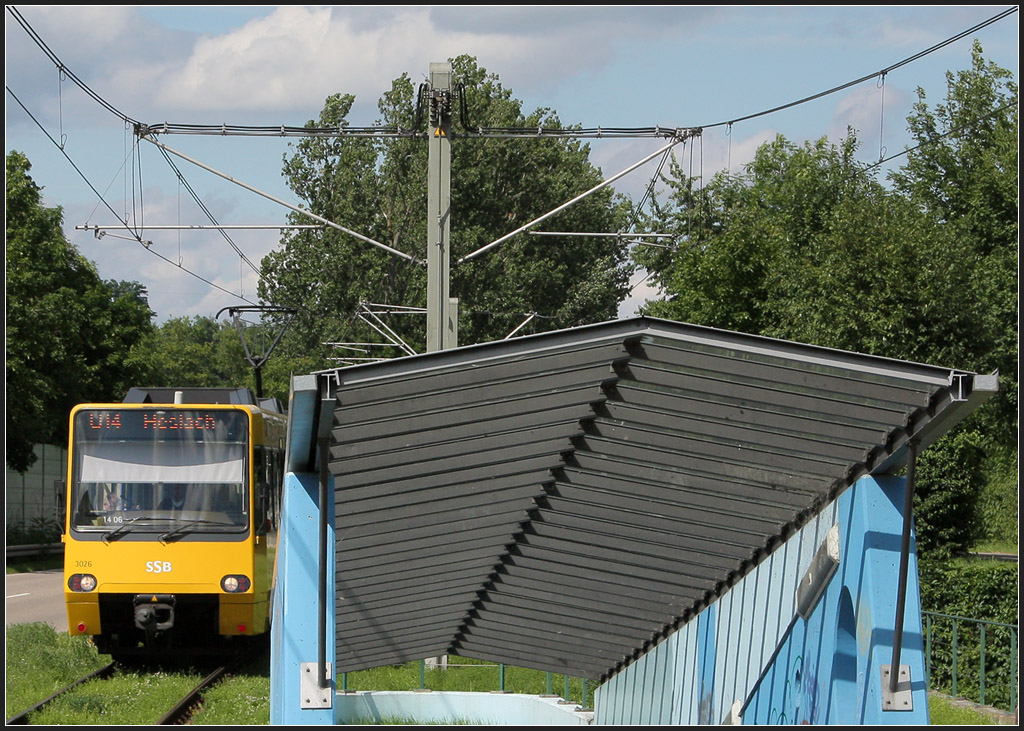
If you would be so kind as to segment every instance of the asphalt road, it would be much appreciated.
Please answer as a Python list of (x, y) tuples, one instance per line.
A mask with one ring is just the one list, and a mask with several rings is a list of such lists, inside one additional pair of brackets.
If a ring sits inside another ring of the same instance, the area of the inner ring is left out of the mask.
[(49, 624), (62, 632), (67, 632), (67, 618), (63, 594), (63, 572), (59, 569), (55, 570), (6, 575), (5, 588), (5, 625), (42, 621)]

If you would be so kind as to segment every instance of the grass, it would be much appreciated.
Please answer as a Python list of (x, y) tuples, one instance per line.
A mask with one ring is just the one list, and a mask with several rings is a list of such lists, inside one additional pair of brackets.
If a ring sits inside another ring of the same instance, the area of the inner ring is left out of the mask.
[[(425, 670), (423, 686), (433, 691), (465, 691), (488, 692), (500, 689), (500, 671), (498, 665), (449, 655), (449, 670)], [(339, 689), (356, 690), (414, 690), (420, 688), (420, 662), (414, 661), (403, 665), (382, 667), (351, 673), (344, 674), (339, 683)], [(540, 695), (547, 693), (547, 674), (542, 671), (506, 666), (504, 691), (515, 693)], [(569, 677), (569, 697), (581, 703), (583, 687), (581, 679)], [(565, 675), (551, 673), (551, 692), (560, 696), (564, 693)], [(594, 684), (588, 683), (586, 700), (592, 703)]]
[[(84, 725), (117, 723), (132, 724), (153, 724), (185, 692), (198, 683), (203, 674), (189, 670), (121, 674), (118, 679), (90, 681), (65, 699), (59, 699), (32, 716), (33, 724)], [(8, 714), (13, 716), (110, 661), (108, 656), (99, 654), (85, 638), (66, 635), (41, 622), (7, 627), (6, 692)], [(190, 720), (193, 725), (267, 725), (270, 715), (269, 652), (207, 691), (203, 703)], [(433, 690), (491, 691), (499, 688), (498, 666), (451, 656), (449, 662), (472, 666), (426, 671), (425, 685)], [(419, 688), (419, 661), (346, 674), (345, 679), (349, 690), (413, 690)], [(546, 673), (519, 668), (506, 668), (506, 691), (541, 695), (546, 692)], [(552, 675), (552, 691), (558, 695), (564, 689), (563, 675)], [(570, 678), (571, 696), (580, 699), (581, 680)], [(593, 699), (591, 686), (587, 699)]]
[(6, 628), (6, 704), (10, 717), (39, 702), (83, 676), (107, 664), (110, 659), (101, 657), (91, 645), (81, 637), (73, 637), (57, 632), (49, 625), (42, 623), (15, 624)]
[(971, 551), (982, 553), (995, 553), (1018, 554), (1018, 547), (1016, 543), (1008, 540), (986, 540), (980, 541), (974, 544)]
[[(187, 668), (120, 672), (112, 679), (90, 681), (31, 715), (32, 724), (62, 725), (154, 724), (187, 692), (198, 684), (206, 672)], [(14, 624), (6, 628), (6, 704), (9, 717), (34, 705), (83, 676), (109, 663), (111, 657), (99, 654), (86, 638), (66, 635), (43, 623)], [(192, 723), (211, 725), (266, 725), (269, 721), (269, 653), (206, 693), (205, 703), (195, 714)]]
[(999, 725), (998, 721), (992, 716), (969, 707), (956, 704), (952, 698), (934, 693), (929, 693), (929, 720), (931, 725)]
[(191, 725), (268, 725), (270, 717), (270, 661), (268, 651), (205, 692), (203, 704), (195, 711), (191, 719)]
[(120, 672), (109, 680), (94, 680), (55, 700), (33, 715), (31, 721), (33, 725), (96, 725), (100, 724), (151, 725), (156, 723), (167, 711), (202, 679), (200, 674), (192, 672)]
[[(122, 674), (116, 679), (91, 681), (65, 700), (59, 700), (33, 716), (33, 724), (67, 725), (154, 724), (203, 674), (189, 670)], [(82, 676), (110, 662), (82, 637), (70, 637), (41, 622), (7, 626), (6, 685), (7, 712), (9, 716), (28, 708)], [(190, 720), (193, 725), (265, 725), (269, 723), (269, 652), (206, 692), (204, 702)], [(423, 685), (435, 691), (454, 690), (490, 691), (498, 688), (498, 668), (489, 664), (450, 656), (449, 663), (479, 666), (425, 671)], [(348, 690), (412, 690), (420, 687), (418, 662), (345, 674)], [(996, 717), (955, 703), (952, 699), (931, 692), (929, 696), (930, 720), (933, 725), (998, 725)], [(544, 672), (506, 667), (506, 691), (541, 695), (546, 692), (546, 676)], [(563, 675), (552, 675), (552, 693), (561, 694), (564, 688)], [(581, 683), (578, 678), (570, 679), (572, 698), (580, 699)], [(407, 725), (415, 722), (392, 718), (389, 725)], [(588, 700), (592, 700), (592, 686), (588, 692)]]
[(63, 556), (59, 554), (45, 556), (31, 557), (12, 559), (8, 559), (6, 563), (6, 573), (10, 574), (27, 573), (37, 571), (51, 570), (63, 568)]

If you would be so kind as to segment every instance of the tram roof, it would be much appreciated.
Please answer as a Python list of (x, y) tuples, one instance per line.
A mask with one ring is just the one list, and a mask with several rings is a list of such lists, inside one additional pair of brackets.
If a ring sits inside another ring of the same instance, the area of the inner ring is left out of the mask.
[[(316, 390), (333, 406), (329, 471), (335, 476), (337, 663), (343, 672), (449, 653), (601, 680), (697, 614), (861, 476), (891, 473), (906, 463), (908, 441), (928, 445), (997, 391), (996, 377), (641, 317), (319, 373)], [(304, 447), (289, 441), (293, 470), (313, 451), (316, 425), (303, 431)]]
[(171, 404), (175, 403), (176, 394), (181, 394), (180, 402), (188, 404), (226, 404), (259, 405), (253, 392), (247, 388), (187, 387), (180, 388), (166, 387), (131, 387), (125, 397), (123, 403), (140, 403)]

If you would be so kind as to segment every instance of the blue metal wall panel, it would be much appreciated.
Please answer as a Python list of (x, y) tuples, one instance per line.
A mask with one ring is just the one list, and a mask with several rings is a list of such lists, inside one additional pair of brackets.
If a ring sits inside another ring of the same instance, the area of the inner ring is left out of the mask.
[[(863, 478), (720, 599), (639, 660), (616, 674), (595, 693), (596, 723), (722, 723), (739, 700), (744, 724), (850, 723), (855, 724), (920, 724), (928, 721), (917, 566), (912, 546), (901, 664), (910, 666), (913, 707), (911, 711), (882, 711), (881, 666), (890, 664), (895, 613), (904, 482), (903, 478)], [(797, 586), (832, 524), (839, 524), (841, 563), (807, 621), (795, 615)], [(658, 693), (673, 699), (668, 713), (654, 713), (652, 702)]]
[[(277, 556), (277, 582), (275, 588), (271, 640), (271, 705), (270, 722), (274, 725), (334, 725), (334, 709), (301, 709), (300, 672), (302, 663), (316, 662), (318, 658), (318, 567), (319, 511), (318, 506), (319, 476), (307, 473), (299, 474), (289, 472), (286, 476), (282, 504), (282, 516), (279, 546)], [(327, 661), (334, 666), (334, 654), (331, 650), (335, 629), (333, 601), (329, 600), (326, 609), (328, 648)], [(334, 550), (328, 550), (328, 597), (333, 597), (335, 589)], [(328, 545), (334, 547), (333, 508), (328, 518)], [(332, 672), (330, 693), (333, 699), (335, 682)], [(333, 478), (329, 487), (333, 490)]]

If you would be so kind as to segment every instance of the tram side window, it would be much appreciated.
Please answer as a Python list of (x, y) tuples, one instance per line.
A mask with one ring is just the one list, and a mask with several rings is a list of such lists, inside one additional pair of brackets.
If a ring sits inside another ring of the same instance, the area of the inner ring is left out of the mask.
[(242, 485), (238, 483), (215, 486), (215, 493), (213, 509), (227, 514), (233, 521), (237, 522), (245, 520), (244, 502), (242, 492)]
[(261, 512), (256, 515), (257, 524), (275, 532), (278, 529), (284, 465), (283, 452), (280, 448), (274, 447), (255, 446), (254, 451), (254, 473), (257, 485), (256, 495)]
[(266, 463), (266, 453), (264, 447), (257, 445), (253, 449), (253, 465), (254, 487), (253, 491), (254, 499), (253, 514), (254, 528), (259, 533), (264, 533), (266, 529), (266, 489), (265, 485)]
[(270, 486), (270, 491), (268, 511), (268, 518), (273, 529), (277, 531), (279, 524), (279, 517), (283, 480), (283, 451), (279, 448), (269, 448), (268, 453), (268, 482)]

